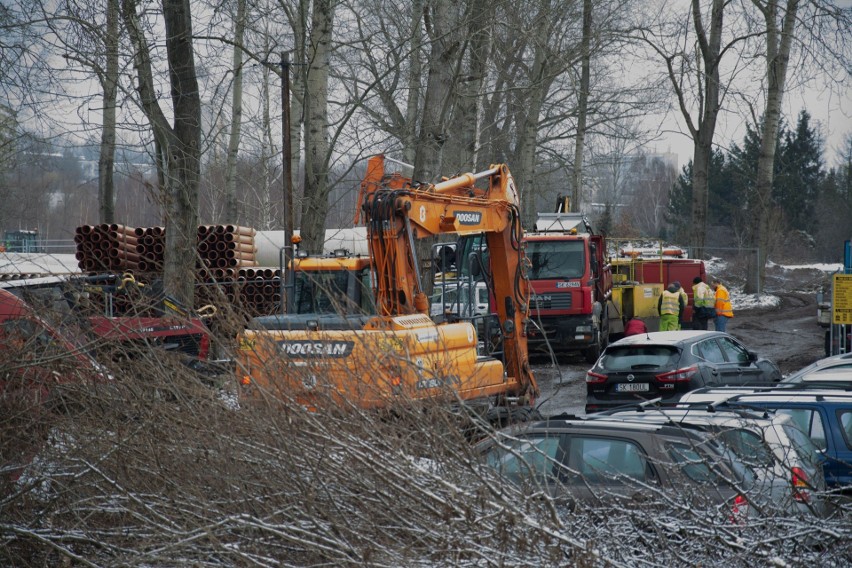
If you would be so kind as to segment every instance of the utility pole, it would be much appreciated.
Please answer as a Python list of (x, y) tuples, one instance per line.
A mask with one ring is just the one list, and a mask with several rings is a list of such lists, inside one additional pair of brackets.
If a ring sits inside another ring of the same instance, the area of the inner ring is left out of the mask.
[(293, 198), (293, 192), (291, 164), (292, 155), (290, 130), (291, 126), (290, 115), (290, 64), (288, 52), (281, 52), (282, 80), (282, 165), (283, 197), (283, 209), (285, 240), (285, 247), (290, 244), (294, 229)]

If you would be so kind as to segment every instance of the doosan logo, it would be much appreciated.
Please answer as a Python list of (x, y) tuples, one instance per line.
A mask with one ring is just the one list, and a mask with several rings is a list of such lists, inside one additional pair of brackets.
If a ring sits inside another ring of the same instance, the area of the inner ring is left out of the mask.
[(454, 214), (460, 225), (476, 225), (480, 224), (483, 215), (479, 212), (465, 211), (455, 211)]
[(282, 352), (289, 356), (294, 357), (312, 358), (323, 357), (340, 358), (347, 357), (351, 354), (354, 344), (352, 341), (300, 341), (289, 340), (279, 342)]

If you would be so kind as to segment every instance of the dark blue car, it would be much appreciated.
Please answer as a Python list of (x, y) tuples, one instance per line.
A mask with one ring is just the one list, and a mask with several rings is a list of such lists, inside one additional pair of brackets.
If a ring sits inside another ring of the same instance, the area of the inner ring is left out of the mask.
[(719, 406), (719, 404), (771, 409), (776, 412), (790, 415), (799, 428), (809, 436), (820, 451), (826, 483), (830, 487), (852, 490), (852, 393), (843, 390), (732, 388), (704, 388), (685, 395), (680, 402), (693, 404), (703, 402)]

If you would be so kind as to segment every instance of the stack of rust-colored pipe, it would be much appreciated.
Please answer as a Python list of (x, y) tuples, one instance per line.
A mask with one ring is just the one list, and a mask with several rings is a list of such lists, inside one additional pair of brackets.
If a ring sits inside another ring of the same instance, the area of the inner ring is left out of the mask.
[(243, 268), (238, 272), (236, 291), (239, 302), (253, 315), (268, 315), (279, 311), (281, 299), (281, 271), (276, 268), (258, 268)]
[(165, 249), (165, 231), (164, 227), (148, 227), (146, 228), (136, 228), (135, 233), (138, 242), (136, 250), (141, 257), (139, 264), (139, 272), (157, 272), (162, 271)]
[(255, 229), (233, 225), (203, 225), (198, 227), (198, 253), (204, 268), (211, 269), (224, 269), (256, 266), (256, 260)]
[(210, 303), (218, 306), (223, 300), (251, 316), (267, 315), (279, 312), (281, 308), (281, 275), (279, 268), (258, 268), (201, 268), (197, 274), (198, 285), (196, 296), (196, 305), (202, 305)]
[(134, 229), (118, 224), (102, 224), (98, 225), (82, 225), (75, 230), (76, 258), (80, 269), (85, 272), (95, 272), (107, 270), (135, 270), (142, 271), (146, 270), (141, 266), (142, 258), (138, 250), (138, 238)]

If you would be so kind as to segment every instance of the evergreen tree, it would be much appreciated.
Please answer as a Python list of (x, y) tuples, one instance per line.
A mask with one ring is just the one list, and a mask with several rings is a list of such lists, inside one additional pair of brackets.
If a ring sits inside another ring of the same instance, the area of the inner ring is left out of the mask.
[(671, 229), (671, 237), (678, 242), (684, 242), (688, 239), (691, 225), (690, 215), (692, 199), (692, 185), (693, 163), (691, 159), (687, 164), (682, 167), (682, 171), (676, 180), (670, 193), (665, 218)]
[[(708, 209), (708, 224), (727, 226), (740, 206), (740, 201), (736, 192), (731, 169), (723, 151), (715, 147), (711, 153), (708, 183), (709, 198)], [(692, 160), (683, 167), (671, 191), (666, 214), (666, 220), (671, 226), (674, 238), (681, 242), (688, 237), (691, 221), (690, 217), (692, 193)]]
[(824, 177), (820, 187), (814, 218), (819, 220), (814, 229), (815, 243), (816, 252), (821, 260), (835, 262), (840, 258), (843, 241), (850, 239), (849, 226), (849, 221), (852, 217), (852, 132), (846, 136), (839, 153), (837, 166), (830, 169)]
[(784, 130), (777, 155), (775, 180), (773, 186), (773, 198), (783, 209), (790, 228), (805, 231), (811, 233), (816, 225), (815, 210), (820, 188), (826, 176), (823, 161), (823, 141), (820, 133), (810, 125), (810, 115), (806, 110), (802, 110), (799, 115), (795, 131)]

